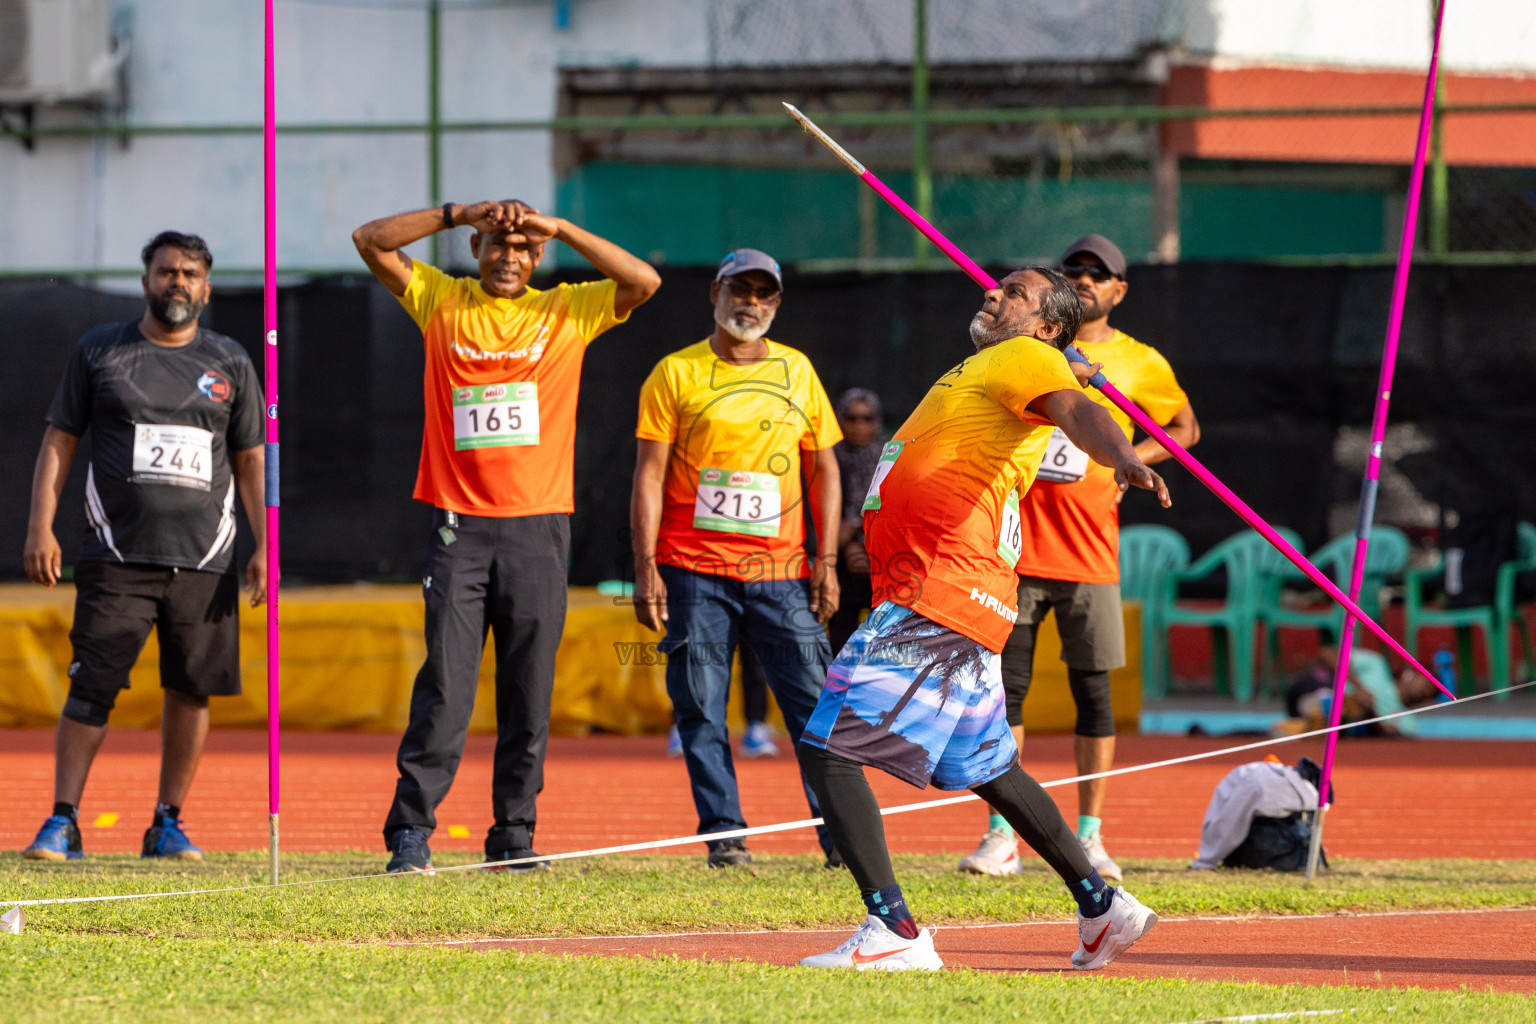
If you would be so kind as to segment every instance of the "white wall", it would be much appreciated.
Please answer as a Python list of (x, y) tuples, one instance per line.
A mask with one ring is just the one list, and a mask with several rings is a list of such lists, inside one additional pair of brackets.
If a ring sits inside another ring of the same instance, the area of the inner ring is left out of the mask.
[[(911, 0), (571, 0), (572, 24), (557, 31), (552, 0), (444, 0), (442, 106), (445, 119), (540, 119), (552, 116), (561, 65), (908, 61), (912, 43)], [(0, 269), (131, 267), (144, 240), (170, 225), (205, 234), (223, 267), (257, 267), (261, 258), (261, 146), (259, 136), (135, 138), (127, 148), (103, 140), (46, 139), (30, 154), (11, 139), (0, 139)], [(1231, 62), (1272, 61), (1422, 68), (1430, 48), (1427, 0), (928, 0), (930, 52), (936, 62), (1129, 56), (1162, 40)], [(420, 122), (427, 116), (425, 0), (277, 0), (279, 121)], [(250, 0), (114, 0), (114, 23), (131, 37), (129, 121), (157, 125), (260, 123), (262, 70), (261, 5)], [(285, 135), (279, 145), (279, 259), (284, 266), (361, 269), (348, 238), (356, 224), (388, 212), (424, 205), (428, 191), (426, 145), (421, 134), (339, 136)], [(512, 195), (549, 208), (555, 195), (548, 133), (447, 134), (443, 147), (443, 192), (457, 202)], [(1536, 70), (1536, 3), (1531, 0), (1449, 0), (1445, 63), (1458, 70)]]
[[(1182, 41), (1191, 52), (1216, 56), (1231, 62), (1273, 62), (1423, 70), (1427, 67), (1432, 45), (1431, 0), (1186, 0)], [(1528, 0), (1448, 0), (1442, 43), (1442, 65), (1449, 70), (1503, 73), (1536, 73), (1536, 4)]]

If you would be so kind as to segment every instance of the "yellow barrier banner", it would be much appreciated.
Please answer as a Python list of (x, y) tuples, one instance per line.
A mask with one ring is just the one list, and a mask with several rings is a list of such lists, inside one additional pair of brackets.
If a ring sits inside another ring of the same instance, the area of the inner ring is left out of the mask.
[[(414, 678), (425, 656), (424, 610), (419, 588), (409, 585), (300, 587), (284, 592), (281, 599), (282, 663), (281, 725), (287, 730), (403, 732)], [(663, 732), (671, 725), (671, 706), (664, 686), (665, 657), (655, 650), (659, 636), (639, 625), (627, 600), (586, 588), (572, 588), (562, 642), (557, 659), (550, 730), (558, 734)], [(26, 584), (0, 585), (0, 727), (52, 727), (56, 722), (67, 693), (74, 591), (68, 583), (49, 590)], [(241, 646), (245, 694), (211, 701), (212, 725), (223, 728), (255, 728), (265, 725), (265, 608), (252, 609), (241, 600)], [(1032, 732), (1070, 732), (1075, 716), (1053, 619), (1045, 621), (1037, 638), (1034, 682), (1025, 707), (1026, 726)], [(115, 728), (157, 728), (161, 710), (157, 638), (152, 632), (110, 719)], [(1128, 666), (1110, 674), (1117, 727), (1134, 732), (1140, 709), (1139, 606), (1127, 601), (1125, 614)], [(471, 732), (495, 733), (494, 655), (489, 646), (482, 661)], [(742, 726), (740, 687), (732, 686), (730, 718), (734, 730)], [(782, 719), (770, 701), (770, 722), (782, 730)]]

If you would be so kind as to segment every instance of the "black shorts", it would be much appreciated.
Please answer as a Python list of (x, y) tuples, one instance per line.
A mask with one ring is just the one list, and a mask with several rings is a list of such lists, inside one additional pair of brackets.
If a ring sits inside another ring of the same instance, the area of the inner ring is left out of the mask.
[(1008, 725), (1023, 726), (1022, 708), (1032, 683), (1034, 649), (1038, 626), (1054, 610), (1062, 647), (1061, 659), (1068, 667), (1068, 679), (1077, 712), (1075, 735), (1087, 737), (1107, 737), (1115, 735), (1108, 671), (1125, 664), (1123, 625), (1118, 585), (1049, 580), (1035, 577), (1020, 577), (1017, 592), (1019, 617), (1001, 653), (1001, 672)]
[(118, 691), (129, 687), (129, 672), (137, 661), (152, 627), (158, 630), (161, 686), (194, 697), (239, 695), (240, 689), (238, 579), (233, 570), (218, 573), (144, 565), (85, 561), (75, 567), (76, 605), (70, 637), (73, 650), (66, 716), (85, 722), (93, 712), (102, 715), (114, 705)]

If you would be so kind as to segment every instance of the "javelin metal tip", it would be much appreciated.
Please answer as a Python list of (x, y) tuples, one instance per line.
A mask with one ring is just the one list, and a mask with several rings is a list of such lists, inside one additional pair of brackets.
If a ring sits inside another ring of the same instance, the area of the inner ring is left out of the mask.
[(805, 131), (813, 135), (854, 173), (861, 176), (866, 173), (866, 168), (826, 133), (794, 106), (787, 102), (782, 102), (786, 112), (798, 122)]

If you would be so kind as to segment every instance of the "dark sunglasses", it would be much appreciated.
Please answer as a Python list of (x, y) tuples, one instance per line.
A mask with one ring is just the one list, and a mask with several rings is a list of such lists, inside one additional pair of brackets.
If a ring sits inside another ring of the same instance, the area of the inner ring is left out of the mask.
[(1086, 275), (1096, 282), (1102, 282), (1115, 278), (1115, 274), (1107, 268), (1101, 265), (1089, 265), (1073, 262), (1068, 262), (1061, 265), (1061, 273), (1068, 278), (1078, 278)]
[(775, 301), (781, 296), (778, 287), (767, 285), (754, 286), (751, 282), (738, 277), (726, 278), (726, 284), (732, 295), (738, 298), (756, 297), (760, 301), (766, 302)]

